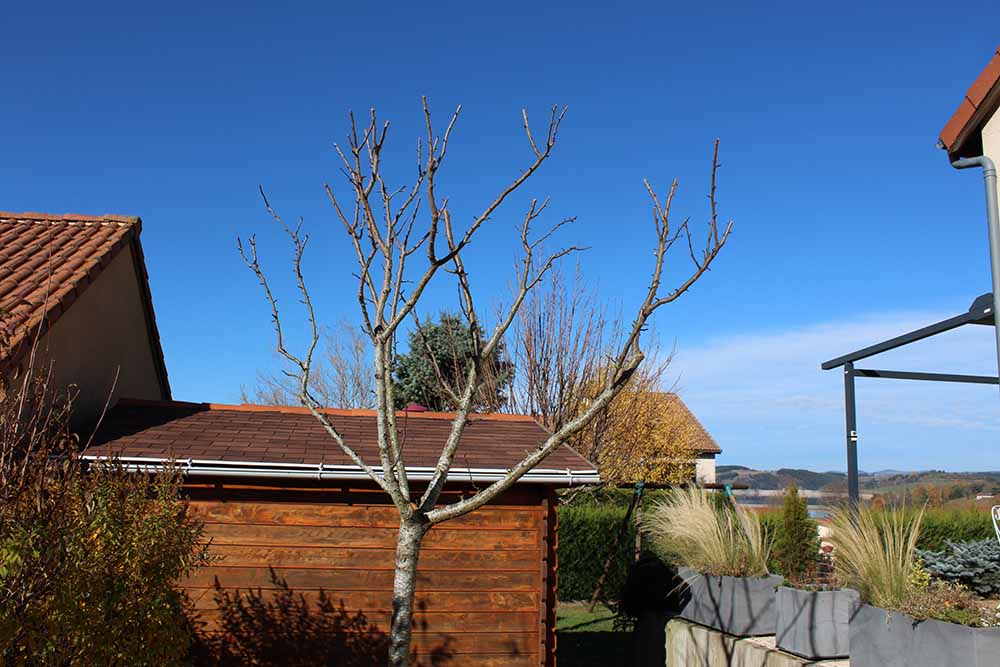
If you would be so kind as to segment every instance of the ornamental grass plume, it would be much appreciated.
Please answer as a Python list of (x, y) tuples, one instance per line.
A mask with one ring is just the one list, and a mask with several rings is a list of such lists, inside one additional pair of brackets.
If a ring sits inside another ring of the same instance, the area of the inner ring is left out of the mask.
[(914, 514), (901, 509), (879, 510), (864, 508), (855, 510), (845, 507), (834, 513), (831, 522), (831, 534), (829, 541), (834, 545), (834, 563), (838, 579), (848, 586), (857, 590), (866, 603), (887, 609), (901, 610), (913, 595), (917, 586), (912, 577), (917, 565), (915, 550), (923, 516), (922, 510)]
[(764, 534), (758, 515), (739, 506), (717, 508), (701, 487), (690, 486), (672, 492), (649, 512), (643, 522), (642, 529), (650, 537), (654, 551), (663, 558), (705, 574), (720, 576), (763, 576), (768, 574), (767, 563), (771, 547), (770, 538)]

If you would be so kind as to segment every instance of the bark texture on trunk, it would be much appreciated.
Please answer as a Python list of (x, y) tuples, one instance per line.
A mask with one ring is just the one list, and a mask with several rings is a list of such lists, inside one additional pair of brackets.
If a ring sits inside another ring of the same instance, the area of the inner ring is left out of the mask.
[(389, 657), (388, 661), (389, 667), (409, 667), (417, 564), (422, 540), (428, 529), (429, 525), (413, 520), (402, 520), (397, 540), (396, 561), (394, 578)]

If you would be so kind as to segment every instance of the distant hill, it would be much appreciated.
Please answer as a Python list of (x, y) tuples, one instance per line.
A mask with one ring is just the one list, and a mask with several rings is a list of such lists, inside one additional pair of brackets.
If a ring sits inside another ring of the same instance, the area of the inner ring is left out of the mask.
[[(966, 494), (973, 495), (980, 493), (1000, 493), (1000, 471), (984, 472), (903, 471), (881, 470), (874, 473), (860, 472), (859, 483), (862, 491), (881, 493), (896, 493), (920, 486), (938, 486), (961, 487)], [(800, 489), (846, 492), (846, 473), (836, 471), (818, 472), (805, 469), (783, 468), (771, 471), (754, 469), (738, 465), (719, 465), (717, 469), (717, 481), (721, 483), (746, 484), (751, 488), (765, 490), (786, 488), (794, 481)]]
[(839, 482), (846, 482), (846, 474), (838, 472), (818, 472), (802, 469), (783, 468), (775, 471), (763, 471), (735, 465), (722, 465), (717, 467), (717, 481), (721, 483), (734, 483), (747, 484), (750, 488), (761, 489), (784, 489), (794, 481), (800, 489), (819, 490), (829, 485)]

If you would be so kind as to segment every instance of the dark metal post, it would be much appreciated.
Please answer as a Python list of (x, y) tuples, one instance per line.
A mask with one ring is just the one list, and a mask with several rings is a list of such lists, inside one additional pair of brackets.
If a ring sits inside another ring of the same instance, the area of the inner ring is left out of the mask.
[(855, 370), (852, 362), (847, 362), (844, 367), (847, 458), (848, 492), (850, 504), (854, 507), (858, 506), (860, 498), (859, 488), (857, 446), (858, 437), (857, 433), (855, 387)]

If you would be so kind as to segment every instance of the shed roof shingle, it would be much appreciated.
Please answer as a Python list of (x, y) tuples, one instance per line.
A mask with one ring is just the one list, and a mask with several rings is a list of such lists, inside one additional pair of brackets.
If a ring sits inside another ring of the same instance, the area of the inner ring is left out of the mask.
[(88, 216), (73, 214), (16, 213), (0, 212), (0, 312), (3, 316), (0, 320), (0, 361), (14, 365), (27, 349), (34, 331), (46, 332), (99, 275), (122, 249), (133, 243), (138, 264), (137, 273), (164, 396), (169, 397), (169, 385), (149, 293), (148, 279), (138, 238), (142, 222), (136, 217), (114, 215)]
[[(351, 461), (313, 416), (301, 408), (220, 405), (197, 403), (122, 400), (109, 412), (87, 453), (94, 456), (111, 456), (188, 459), (254, 463), (351, 465)], [(541, 444), (548, 434), (529, 417), (509, 415), (473, 415), (463, 435), (454, 463), (455, 468), (509, 469)], [(399, 413), (398, 424), (406, 465), (410, 467), (433, 467), (451, 428), (450, 415), (439, 413)], [(365, 462), (378, 464), (375, 412), (363, 410), (328, 410), (330, 420)], [(560, 470), (593, 470), (594, 466), (569, 447), (560, 447), (544, 460), (541, 467)]]

